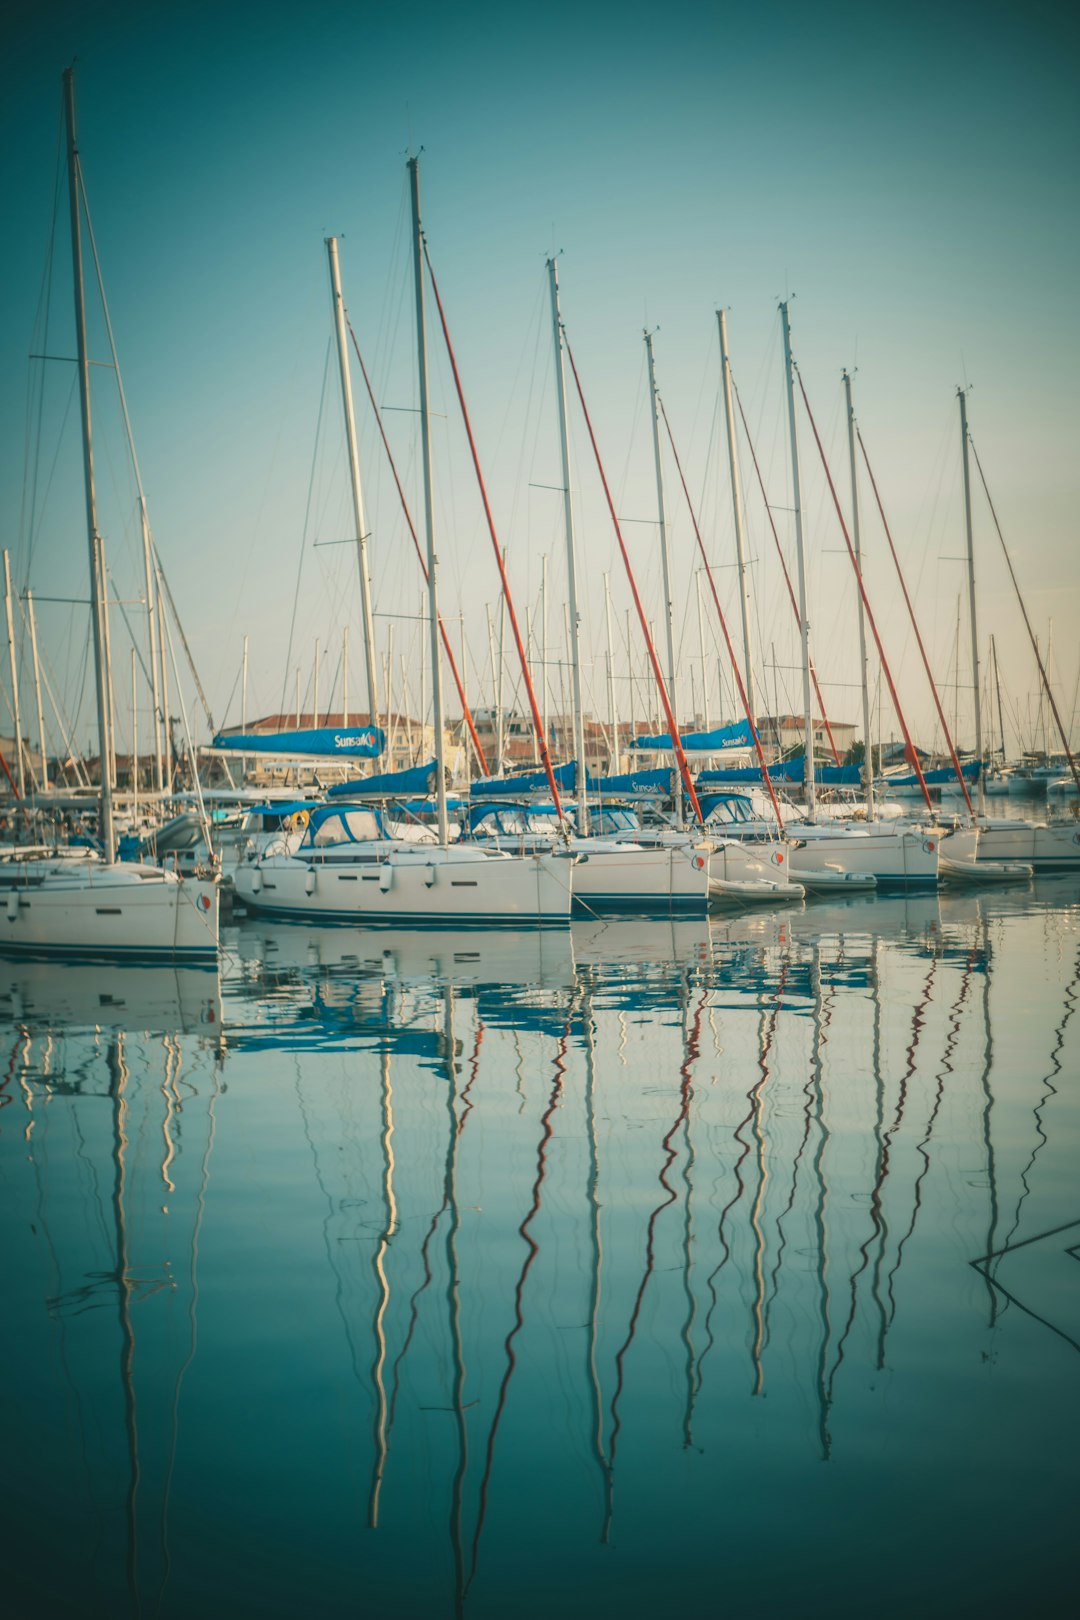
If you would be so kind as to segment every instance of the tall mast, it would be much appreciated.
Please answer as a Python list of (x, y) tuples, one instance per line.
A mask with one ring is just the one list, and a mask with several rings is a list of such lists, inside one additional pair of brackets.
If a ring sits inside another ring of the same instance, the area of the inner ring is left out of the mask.
[(82, 267), (79, 164), (76, 137), (73, 73), (69, 67), (63, 73), (68, 143), (68, 171), (78, 378), (82, 428), (86, 510), (90, 573), (90, 595), (95, 661), (95, 683), (100, 763), (100, 831), (106, 863), (114, 863), (116, 852), (111, 781), (109, 692), (106, 665), (103, 543), (97, 527), (84, 292)]
[(155, 610), (155, 577), (152, 559), (152, 548), (145, 496), (140, 496), (140, 514), (147, 600), (148, 638), (152, 704), (152, 726), (154, 743), (155, 787), (159, 795), (163, 789), (163, 775), (161, 727), (160, 676), (157, 642), (157, 618)]
[(801, 638), (804, 727), (804, 772), (806, 801), (809, 821), (813, 822), (816, 814), (816, 791), (814, 765), (814, 738), (811, 687), (803, 527), (802, 521), (800, 472), (794, 391), (794, 373), (791, 349), (788, 303), (782, 301), (780, 308), (782, 322), (785, 380), (788, 408), (796, 546), (798, 570), (799, 611)]
[(721, 307), (717, 312), (722, 363), (722, 373), (729, 465), (740, 588), (740, 606), (743, 642), (745, 684), (750, 712), (756, 726), (757, 721), (751, 637), (749, 587), (745, 551), (744, 523), (737, 451), (736, 430), (733, 407), (731, 370), (727, 342), (726, 313)]
[[(710, 679), (707, 666), (702, 587), (700, 570), (695, 574), (697, 605), (697, 614), (702, 686), (702, 708), (703, 728), (707, 733), (710, 729), (709, 689)], [(721, 713), (722, 711), (722, 692), (721, 694)]]
[(242, 660), (241, 730), (245, 735), (247, 731), (248, 685), (248, 653), (249, 639), (247, 633), (243, 636), (242, 653)]
[[(670, 554), (667, 529), (659, 429), (659, 416), (652, 334), (646, 330), (644, 337), (647, 352), (650, 393), (650, 412), (652, 422), (660, 546), (664, 600), (663, 604), (667, 661), (666, 677), (671, 708), (677, 722), (679, 713), (677, 696), (673, 626), (673, 615), (670, 573)], [(680, 792), (676, 797), (676, 815), (680, 826), (684, 820), (683, 796)]]
[(1003, 716), (1000, 683), (995, 638), (991, 634), (990, 641), (990, 647), (993, 669), (999, 732), (999, 738), (1002, 768), (1004, 767), (1006, 758)]
[[(860, 674), (864, 744), (863, 776), (868, 820), (873, 821), (875, 816), (869, 686), (865, 623), (865, 611), (861, 592), (857, 592)], [(850, 375), (845, 368), (843, 375), (847, 415), (851, 484), (852, 520), (852, 540), (858, 572), (861, 578), (862, 568), (857, 473), (855, 450), (855, 428)]]
[(985, 809), (985, 789), (983, 781), (983, 755), (979, 650), (977, 623), (969, 455), (969, 440), (966, 407), (966, 390), (958, 389), (961, 422), (963, 481), (968, 573), (975, 738), (975, 753), (980, 765), (977, 783), (977, 804), (980, 815)]
[(550, 291), (555, 352), (556, 389), (564, 501), (564, 519), (567, 559), (567, 575), (572, 683), (572, 731), (576, 768), (577, 816), (579, 832), (588, 834), (588, 815), (586, 793), (586, 760), (584, 738), (580, 664), (580, 619), (577, 597), (575, 530), (570, 471), (566, 405), (564, 342), (559, 301), (557, 260), (553, 257), (547, 261)]
[(673, 628), (673, 614), (670, 578), (670, 555), (667, 530), (659, 426), (658, 403), (652, 333), (645, 331), (644, 336), (647, 352), (650, 393), (650, 408), (653, 436), (658, 518), (664, 599), (664, 615), (667, 662), (666, 675), (672, 709), (678, 718)]
[(22, 737), (17, 665), (14, 635), (10, 565), (10, 552), (5, 547), (3, 555), (5, 616), (12, 700), (12, 712), (14, 721), (16, 766), (19, 799), (25, 799), (25, 770)]
[(27, 612), (29, 626), (34, 676), (36, 711), (41, 759), (41, 784), (43, 793), (49, 791), (48, 759), (42, 707), (40, 669), (35, 614), (32, 593), (29, 587), (26, 592)]
[(604, 573), (605, 610), (607, 647), (607, 677), (610, 733), (609, 760), (609, 769), (616, 774), (619, 769), (619, 743), (618, 720), (615, 685), (613, 633), (610, 586), (610, 574)]
[(364, 515), (354, 412), (346, 339), (346, 321), (341, 290), (337, 239), (331, 236), (326, 239), (330, 271), (352, 497), (356, 533), (367, 688), (369, 725), (377, 725), (378, 689), (375, 660), (375, 643), (367, 546), (367, 534)]
[(424, 310), (423, 243), (420, 210), (418, 158), (410, 158), (407, 163), (411, 185), (419, 395), (421, 426), (421, 448), (424, 483), (430, 649), (436, 778), (437, 818), (439, 843), (445, 847), (448, 843), (442, 679), (439, 638), (439, 623), (429, 411), (427, 358)]

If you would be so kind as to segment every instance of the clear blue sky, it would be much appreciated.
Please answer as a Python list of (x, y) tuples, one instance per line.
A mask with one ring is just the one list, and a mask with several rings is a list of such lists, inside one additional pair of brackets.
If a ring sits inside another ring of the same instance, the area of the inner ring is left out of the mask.
[[(324, 235), (341, 234), (346, 301), (386, 406), (415, 404), (404, 158), (421, 146), (424, 216), (522, 613), (535, 609), (543, 554), (549, 554), (553, 659), (564, 591), (558, 496), (529, 485), (558, 482), (543, 256), (560, 248), (564, 313), (622, 514), (648, 520), (656, 510), (640, 333), (654, 326), (661, 387), (716, 558), (726, 565), (732, 546), (726, 475), (715, 419), (719, 370), (714, 309), (728, 306), (733, 362), (776, 507), (789, 506), (776, 299), (791, 292), (796, 353), (847, 500), (840, 371), (854, 364), (858, 412), (940, 672), (951, 683), (963, 540), (955, 386), (971, 383), (970, 422), (1041, 633), (1052, 615), (1058, 688), (1070, 708), (1080, 655), (1080, 549), (1077, 545), (1077, 24), (1049, 5), (876, 8), (854, 5), (494, 6), (11, 4), (4, 12), (0, 184), (7, 227), (0, 312), (2, 511), (18, 584), (43, 595), (81, 595), (85, 574), (77, 421), (68, 366), (47, 367), (31, 545), (25, 457), (27, 402), (41, 383), (39, 302), (54, 192), (62, 67), (76, 58), (81, 153), (153, 527), (217, 719), (237, 721), (241, 635), (251, 636), (251, 714), (275, 710), (297, 664), (309, 699), (315, 637), (324, 646), (321, 703), (333, 679), (342, 624), (351, 622), (351, 704), (360, 703), (359, 625), (350, 552), (323, 544), (348, 532), (338, 399), (329, 387), (316, 443), (330, 323)], [(496, 601), (493, 565), (433, 328), (439, 542), (446, 616), (464, 614), (474, 699), (487, 659), (485, 605)], [(830, 710), (856, 718), (853, 587), (803, 429), (814, 641)], [(619, 624), (628, 601), (582, 430), (573, 430), (591, 706), (603, 713), (603, 572), (611, 570)], [(379, 614), (415, 614), (422, 586), (361, 401), (361, 447)], [(96, 372), (102, 524), (119, 595), (138, 596), (133, 498), (104, 372)], [(976, 506), (983, 641), (994, 631), (1008, 694), (1025, 717), (1034, 674), (984, 507)], [(781, 600), (759, 499), (746, 483), (760, 642), (774, 648), (780, 706), (796, 696), (793, 629)], [(930, 711), (871, 513), (865, 509), (867, 575), (915, 722), (928, 736)], [(687, 713), (691, 668), (701, 709), (692, 535), (667, 468)], [(78, 709), (85, 614), (42, 603), (41, 631), (56, 684)], [(69, 242), (61, 212), (49, 334), (51, 353), (71, 354)], [(625, 528), (649, 600), (659, 599), (654, 527), (640, 521)], [(414, 415), (387, 416), (418, 515)], [(418, 704), (417, 625), (381, 616), (409, 670), (412, 708)], [(113, 627), (119, 700), (127, 704), (127, 633)], [(85, 743), (92, 716), (87, 692), (78, 727)], [(106, 358), (99, 321), (91, 348)]]

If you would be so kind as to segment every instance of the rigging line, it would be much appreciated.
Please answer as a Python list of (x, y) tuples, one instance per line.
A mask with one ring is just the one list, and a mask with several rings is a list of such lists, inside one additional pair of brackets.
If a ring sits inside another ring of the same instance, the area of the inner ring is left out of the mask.
[(306, 539), (309, 529), (323, 416), (325, 406), (333, 337), (328, 336), (322, 383), (302, 529), (295, 589), (293, 595), (292, 612), (284, 668), (282, 689), (278, 712), (285, 714), (285, 703), (299, 600)]
[[(797, 624), (801, 626), (801, 616), (793, 585), (770, 505), (761, 469), (738, 388), (732, 375), (732, 386), (762, 498), (766, 514), (781, 567), (786, 588)], [(840, 765), (841, 761), (819, 684), (815, 664), (810, 660), (810, 673), (819, 708), (824, 722), (835, 764)]]
[(503, 589), (503, 597), (506, 604), (529, 700), (543, 765), (561, 827), (565, 828), (565, 818), (538, 703), (530, 675), (516, 611), (510, 590), (502, 548), (497, 535), (470, 421), (443, 305), (425, 239), (423, 249), (442, 329), (489, 532), (495, 554)]
[[(44, 406), (46, 368), (42, 364), (37, 392), (37, 419), (35, 433), (30, 432), (30, 419), (33, 413), (33, 393), (32, 372), (28, 372), (23, 484), (20, 505), (19, 536), (20, 552), (24, 540), (26, 545), (24, 577), (28, 579), (33, 559), (34, 543), (34, 518), (37, 508), (37, 491)], [(61, 100), (58, 119), (56, 165), (51, 217), (35, 330), (40, 319), (43, 336), (42, 349), (46, 353), (49, 347), (48, 336), (52, 297), (52, 287), (57, 218), (63, 169), (64, 127), (63, 97)], [(73, 373), (68, 406), (63, 417), (65, 424), (78, 377)], [(27, 463), (31, 466), (29, 511), (27, 515)]]
[(667, 688), (660, 666), (609, 487), (583, 393), (583, 389), (571, 346), (563, 324), (563, 336), (585, 422), (634, 602), (645, 638), (659, 697), (669, 728), (668, 735), (675, 752), (681, 777), (699, 826), (703, 821), (700, 805), (680, 736)]
[(973, 438), (969, 430), (968, 439), (975, 461), (1012, 582), (1033, 649), (1042, 681), (1069, 764), (1075, 785), (1080, 792), (1080, 772), (1066, 733), (1044, 664), (1037, 639), (1034, 634), (1009, 553)]
[[(377, 426), (388, 460), (403, 512), (413, 543), (425, 583), (428, 583), (428, 571), (424, 557), (371, 383), (351, 321), (346, 313), (345, 319), (362, 374)], [(482, 775), (488, 775), (488, 766), (467, 699), (463, 676), (459, 669), (441, 611), (438, 617), (438, 627), (443, 646), (462, 705), (470, 736)]]
[(928, 810), (933, 814), (934, 808), (898, 696), (884, 649), (836, 491), (815, 420), (812, 413), (802, 376), (799, 371), (799, 385), (804, 405), (813, 433), (860, 594), (873, 635), (896, 713)]
[(659, 402), (676, 466), (689, 509), (695, 537), (704, 565), (714, 603), (726, 644), (732, 671), (746, 718), (750, 729), (763, 778), (772, 803), (779, 831), (783, 830), (783, 820), (779, 804), (765, 759), (763, 750), (725, 616), (721, 607), (713, 575), (676, 447), (662, 397)]

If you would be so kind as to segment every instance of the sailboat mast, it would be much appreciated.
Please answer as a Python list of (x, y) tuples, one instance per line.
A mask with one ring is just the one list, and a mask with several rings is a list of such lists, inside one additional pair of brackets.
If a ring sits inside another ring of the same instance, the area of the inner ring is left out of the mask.
[(140, 514), (147, 603), (148, 643), (152, 705), (152, 722), (154, 745), (155, 787), (159, 796), (163, 790), (163, 762), (162, 757), (160, 679), (157, 639), (157, 616), (155, 610), (156, 585), (149, 525), (145, 496), (140, 496)]
[(32, 659), (34, 675), (36, 711), (41, 759), (41, 790), (47, 794), (49, 788), (48, 758), (42, 706), (40, 667), (35, 614), (32, 591), (28, 588), (26, 592), (27, 613), (31, 644)]
[(423, 253), (419, 187), (419, 159), (414, 157), (408, 160), (411, 189), (420, 417), (425, 506), (425, 526), (428, 578), (428, 606), (436, 777), (437, 824), (439, 844), (445, 847), (448, 843), (448, 823), (445, 776), (445, 749), (442, 682), (439, 637), (439, 622), (429, 410), (428, 374), (424, 309)]
[(615, 684), (613, 632), (610, 584), (610, 574), (604, 573), (605, 610), (607, 649), (607, 677), (610, 733), (609, 758), (609, 770), (615, 774), (619, 769), (619, 742), (618, 719)]
[(717, 311), (721, 352), (723, 390), (734, 523), (740, 586), (740, 606), (743, 641), (745, 683), (750, 714), (757, 726), (756, 701), (753, 671), (748, 573), (746, 564), (744, 522), (737, 451), (736, 428), (733, 410), (732, 382), (727, 340), (726, 313), (722, 308)]
[[(861, 591), (857, 596), (859, 644), (859, 659), (864, 745), (863, 776), (868, 820), (874, 821), (875, 815), (869, 685), (864, 606)], [(843, 373), (847, 418), (851, 484), (852, 522), (852, 539), (858, 573), (862, 576), (857, 470), (855, 450), (855, 428), (850, 375), (846, 369)]]
[(995, 638), (991, 634), (990, 641), (990, 647), (993, 670), (998, 721), (1002, 768), (1006, 760), (1003, 715), (999, 674)]
[(813, 823), (816, 813), (816, 791), (814, 761), (814, 738), (811, 688), (803, 525), (802, 521), (800, 472), (794, 390), (794, 374), (791, 348), (788, 306), (784, 301), (780, 306), (783, 338), (785, 383), (788, 408), (796, 546), (798, 570), (798, 600), (801, 640), (804, 723), (804, 777), (808, 818)]
[(576, 767), (577, 813), (578, 829), (583, 834), (588, 834), (588, 814), (586, 794), (586, 760), (584, 738), (580, 664), (580, 619), (577, 594), (575, 532), (570, 470), (566, 404), (564, 345), (559, 300), (557, 260), (553, 257), (547, 261), (550, 289), (555, 357), (556, 390), (564, 500), (564, 522), (567, 557), (567, 577), (572, 685), (572, 731)]
[(366, 530), (359, 467), (354, 410), (346, 338), (346, 321), (341, 290), (337, 239), (331, 236), (326, 239), (330, 272), (351, 488), (356, 534), (367, 687), (369, 725), (377, 725), (378, 689), (375, 661), (375, 644)]
[(664, 615), (668, 689), (672, 707), (677, 719), (678, 713), (673, 628), (673, 615), (670, 576), (670, 552), (667, 529), (659, 427), (658, 401), (652, 333), (644, 332), (647, 353), (650, 395), (650, 409), (653, 438), (662, 577), (664, 594)]
[(4, 593), (6, 628), (12, 700), (12, 711), (15, 733), (16, 769), (20, 801), (25, 798), (25, 774), (16, 653), (15, 649), (9, 550), (5, 548), (3, 552)]
[(958, 389), (961, 423), (964, 503), (968, 574), (975, 740), (975, 753), (980, 766), (977, 783), (977, 804), (980, 815), (985, 809), (985, 789), (983, 779), (983, 753), (979, 651), (977, 621), (969, 456), (969, 438), (966, 408), (966, 390)]
[[(644, 337), (647, 352), (650, 395), (650, 408), (653, 436), (658, 519), (664, 600), (664, 619), (667, 660), (666, 676), (671, 707), (677, 722), (679, 711), (677, 694), (673, 626), (673, 615), (670, 570), (670, 554), (666, 518), (659, 426), (659, 415), (652, 333), (645, 331)], [(683, 797), (680, 793), (676, 797), (676, 814), (678, 823), (682, 825), (684, 820)]]
[(68, 171), (78, 380), (83, 443), (85, 493), (90, 572), (90, 595), (95, 661), (95, 684), (100, 762), (100, 831), (106, 863), (114, 863), (116, 853), (111, 774), (109, 692), (106, 659), (103, 590), (105, 577), (103, 546), (97, 527), (86, 328), (81, 241), (80, 184), (76, 135), (73, 72), (69, 67), (63, 74), (68, 144)]

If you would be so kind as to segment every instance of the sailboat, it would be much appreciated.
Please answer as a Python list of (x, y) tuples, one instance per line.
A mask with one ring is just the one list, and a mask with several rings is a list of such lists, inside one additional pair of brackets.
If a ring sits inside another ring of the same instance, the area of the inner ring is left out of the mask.
[[(978, 862), (1029, 862), (1035, 873), (1080, 871), (1080, 828), (1074, 820), (1050, 823), (1016, 819), (994, 819), (986, 816), (981, 778), (978, 784)], [(966, 390), (959, 389), (964, 499), (967, 552), (976, 755), (983, 759), (981, 699), (969, 454), (973, 447), (967, 419)], [(1006, 559), (1023, 616), (1030, 632), (1026, 611), (1006, 548)], [(1005, 544), (991, 502), (991, 510), (1004, 550)], [(1041, 675), (1047, 679), (1036, 649)]]
[(152, 865), (117, 862), (110, 773), (111, 687), (109, 676), (104, 543), (97, 526), (81, 240), (81, 177), (76, 139), (73, 73), (67, 68), (63, 76), (66, 118), (78, 381), (81, 413), (101, 781), (100, 816), (103, 856), (73, 859), (68, 855), (0, 863), (0, 950), (27, 955), (181, 961), (216, 960), (218, 941), (218, 890), (214, 880), (181, 878), (177, 873)]
[(411, 189), (420, 409), (427, 548), (428, 604), (436, 763), (435, 775), (437, 829), (429, 839), (403, 838), (383, 810), (367, 806), (329, 805), (312, 812), (303, 843), (295, 853), (269, 853), (237, 869), (234, 880), (236, 896), (249, 910), (314, 921), (391, 924), (568, 925), (570, 915), (572, 855), (565, 847), (521, 855), (450, 841), (446, 787), (445, 750), (424, 304), (424, 246), (420, 215), (418, 158), (409, 159)]

